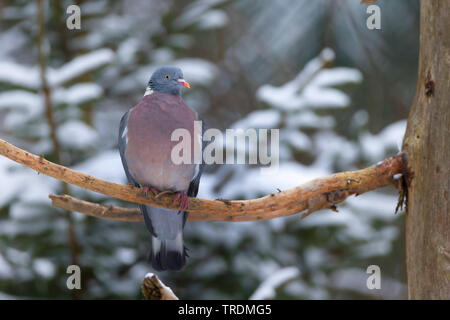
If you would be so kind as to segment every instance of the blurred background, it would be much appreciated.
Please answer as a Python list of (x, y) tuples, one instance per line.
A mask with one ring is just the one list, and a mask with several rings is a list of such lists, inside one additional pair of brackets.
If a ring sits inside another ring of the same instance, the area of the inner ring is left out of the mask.
[[(280, 169), (277, 176), (261, 176), (258, 168), (239, 165), (210, 166), (201, 181), (199, 198), (250, 199), (289, 188), (318, 177), (341, 171), (363, 168), (398, 153), (416, 83), (419, 24), (419, 0), (376, 1), (381, 9), (381, 30), (368, 30), (366, 7), (357, 0), (283, 0), (109, 1), (105, 0), (73, 1), (39, 1), (12, 0), (0, 2), (0, 138), (48, 159), (112, 182), (126, 183), (117, 147), (119, 121), (123, 113), (140, 101), (152, 71), (160, 65), (180, 66), (192, 88), (182, 95), (188, 105), (199, 112), (210, 128), (280, 128)], [(404, 212), (394, 214), (397, 192), (392, 186), (349, 199), (339, 206), (339, 213), (320, 211), (301, 221), (299, 215), (260, 222), (191, 222), (185, 227), (185, 241), (190, 250), (189, 262), (181, 272), (157, 274), (179, 297), (189, 299), (406, 299), (404, 255)], [(150, 237), (143, 224), (110, 221), (62, 211), (51, 206), (48, 194), (68, 193), (89, 201), (131, 207), (136, 206), (67, 185), (0, 157), (0, 299), (54, 298), (59, 299), (141, 299), (140, 284), (145, 274), (152, 271), (146, 260), (150, 247)], [(82, 290), (68, 290), (66, 268), (77, 263), (82, 270)], [(81, 30), (68, 30), (66, 9), (71, 3), (81, 6)], [(366, 268), (374, 264), (381, 267), (382, 290), (368, 290)]]

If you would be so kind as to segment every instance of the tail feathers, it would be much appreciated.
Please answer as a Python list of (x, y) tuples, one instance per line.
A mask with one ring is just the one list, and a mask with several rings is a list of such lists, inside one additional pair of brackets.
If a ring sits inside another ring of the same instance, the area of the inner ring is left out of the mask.
[(164, 270), (176, 271), (180, 270), (184, 266), (186, 262), (187, 252), (187, 248), (183, 244), (182, 232), (180, 232), (175, 239), (171, 240), (161, 240), (156, 237), (152, 237), (152, 250), (150, 256), (151, 263), (153, 268), (157, 271), (166, 271)]

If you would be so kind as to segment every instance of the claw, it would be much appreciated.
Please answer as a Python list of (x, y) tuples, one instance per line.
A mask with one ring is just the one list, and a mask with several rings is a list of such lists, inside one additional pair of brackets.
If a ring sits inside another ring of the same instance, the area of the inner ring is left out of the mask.
[(149, 197), (148, 196), (149, 187), (144, 187), (142, 188), (144, 193), (145, 197)]
[(156, 188), (152, 187), (149, 187), (145, 186), (143, 187), (142, 188), (142, 189), (146, 197), (148, 197), (149, 193), (149, 191), (152, 192), (153, 196), (155, 196), (159, 194), (159, 192)]
[(170, 190), (166, 190), (161, 192), (160, 192), (156, 194), (155, 199), (157, 199), (161, 197), (162, 195), (169, 194), (173, 194), (174, 192)]
[(186, 192), (175, 192), (171, 190), (167, 190), (160, 192), (155, 188), (151, 187), (144, 186), (142, 189), (146, 197), (148, 197), (148, 192), (151, 191), (154, 195), (154, 199), (157, 199), (164, 195), (169, 194), (176, 194), (173, 200), (172, 204), (174, 204), (179, 200), (180, 200), (180, 204), (179, 209), (180, 212), (185, 210), (188, 208), (189, 204), (189, 200), (188, 196)]
[(173, 204), (181, 197), (181, 193), (177, 193), (173, 200), (172, 204)]
[(189, 199), (186, 193), (187, 192), (177, 192), (177, 193), (173, 200), (173, 204), (180, 199), (181, 199), (180, 202), (179, 211), (183, 211), (188, 208), (189, 204)]

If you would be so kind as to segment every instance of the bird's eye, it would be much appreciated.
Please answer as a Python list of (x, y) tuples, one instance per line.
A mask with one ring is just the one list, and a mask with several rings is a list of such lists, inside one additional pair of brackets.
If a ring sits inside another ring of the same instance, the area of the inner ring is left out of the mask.
[(168, 81), (170, 77), (169, 76), (169, 75), (166, 74), (165, 77)]

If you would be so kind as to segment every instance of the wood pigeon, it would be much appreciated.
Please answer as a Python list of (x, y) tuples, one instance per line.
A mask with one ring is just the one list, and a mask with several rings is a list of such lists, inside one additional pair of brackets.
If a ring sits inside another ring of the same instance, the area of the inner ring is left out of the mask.
[[(144, 218), (146, 226), (152, 235), (152, 247), (150, 257), (152, 267), (158, 271), (167, 270), (179, 270), (186, 264), (187, 250), (183, 243), (183, 229), (189, 213), (182, 210), (188, 207), (188, 198), (197, 196), (200, 178), (203, 168), (203, 164), (195, 164), (193, 160), (189, 163), (174, 164), (171, 158), (172, 148), (180, 141), (171, 141), (171, 136), (173, 131), (180, 128), (187, 129), (191, 137), (191, 151), (196, 143), (201, 145), (201, 137), (194, 137), (194, 121), (198, 120), (198, 114), (186, 105), (181, 96), (181, 87), (191, 87), (184, 79), (181, 69), (174, 67), (160, 67), (152, 74), (143, 98), (138, 104), (127, 112), (121, 119), (119, 133), (119, 149), (122, 162), (129, 183), (142, 189), (146, 195), (149, 190), (156, 194), (162, 191), (176, 193), (174, 201), (180, 200), (180, 210), (173, 210), (143, 205), (139, 205)], [(204, 150), (200, 145), (198, 150)]]

